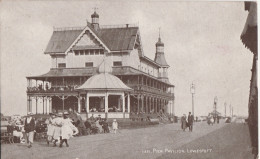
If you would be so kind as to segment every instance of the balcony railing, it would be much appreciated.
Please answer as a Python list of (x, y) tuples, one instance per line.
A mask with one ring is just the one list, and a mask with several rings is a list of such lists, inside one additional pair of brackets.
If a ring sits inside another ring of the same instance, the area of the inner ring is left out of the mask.
[(75, 88), (79, 87), (77, 86), (73, 86), (75, 87), (69, 86), (71, 87), (52, 87), (48, 89), (44, 89), (37, 87), (27, 87), (27, 93), (56, 93), (54, 92), (59, 93), (64, 93), (75, 92)]
[(160, 89), (145, 85), (137, 84), (127, 84), (127, 85), (135, 90), (146, 91), (146, 92), (150, 92), (158, 94), (163, 94), (161, 95), (169, 96), (173, 97), (174, 95), (174, 93), (164, 91)]

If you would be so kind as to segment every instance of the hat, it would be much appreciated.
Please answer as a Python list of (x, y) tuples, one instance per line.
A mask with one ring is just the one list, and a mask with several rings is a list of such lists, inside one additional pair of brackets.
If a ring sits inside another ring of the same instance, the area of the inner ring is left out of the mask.
[(62, 113), (60, 111), (57, 115), (57, 116), (61, 117), (62, 115)]
[(116, 120), (117, 119), (112, 120), (115, 122)]
[(69, 113), (67, 111), (62, 114), (66, 115), (69, 115)]
[(32, 112), (28, 112), (28, 116), (32, 116), (34, 114)]

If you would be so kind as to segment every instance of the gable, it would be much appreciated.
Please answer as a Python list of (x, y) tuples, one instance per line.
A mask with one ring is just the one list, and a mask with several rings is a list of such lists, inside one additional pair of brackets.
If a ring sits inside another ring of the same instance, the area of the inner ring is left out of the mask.
[(93, 37), (95, 36), (91, 35), (89, 31), (85, 31), (85, 32), (78, 40), (75, 45), (76, 46), (82, 46), (87, 45), (91, 46), (100, 45), (100, 43), (98, 43), (98, 41)]

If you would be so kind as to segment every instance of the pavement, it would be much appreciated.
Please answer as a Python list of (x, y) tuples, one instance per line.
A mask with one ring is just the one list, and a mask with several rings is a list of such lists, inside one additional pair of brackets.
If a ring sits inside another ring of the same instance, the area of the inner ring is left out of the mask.
[[(180, 124), (160, 124), (156, 126), (136, 129), (125, 129), (116, 134), (101, 134), (78, 137), (75, 137), (69, 140), (69, 147), (48, 147), (45, 142), (35, 142), (32, 148), (28, 148), (23, 144), (7, 144), (1, 145), (1, 158), (4, 159), (19, 159), (17, 158), (37, 159), (53, 158), (58, 159), (86, 159), (84, 158), (93, 159), (144, 159), (185, 158), (189, 159), (198, 158), (205, 158), (209, 159), (214, 158), (221, 159), (225, 157), (232, 159), (232, 157), (241, 157), (235, 159), (244, 159), (243, 157), (249, 157), (245, 159), (250, 159), (250, 143), (248, 129), (247, 125), (233, 123), (228, 125), (221, 120), (220, 124), (214, 124), (213, 126), (209, 126), (206, 122), (201, 122), (195, 123), (193, 132), (185, 131), (184, 133), (180, 128)], [(200, 152), (194, 152), (200, 150)]]

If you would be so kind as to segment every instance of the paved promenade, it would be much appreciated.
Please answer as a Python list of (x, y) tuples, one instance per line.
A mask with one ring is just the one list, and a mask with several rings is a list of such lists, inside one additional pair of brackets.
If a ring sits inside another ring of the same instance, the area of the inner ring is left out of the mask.
[[(227, 135), (229, 131), (233, 133), (240, 134), (241, 139), (243, 137), (247, 145), (249, 140), (248, 132), (246, 132), (246, 125), (240, 124), (234, 126), (231, 124), (226, 124), (222, 122), (220, 124), (216, 124), (212, 126), (208, 126), (205, 122), (195, 123), (193, 132), (183, 132), (180, 128), (180, 124), (161, 124), (157, 126), (145, 128), (126, 130), (120, 130), (120, 133), (116, 134), (102, 134), (79, 137), (76, 137), (69, 140), (70, 147), (65, 147), (61, 148), (57, 147), (48, 147), (45, 142), (35, 142), (32, 148), (28, 149), (24, 144), (14, 144), (12, 145), (8, 144), (2, 145), (1, 152), (1, 159), (15, 159), (26, 158), (31, 159), (44, 158), (53, 159), (51, 158), (60, 159), (83, 159), (87, 158), (94, 159), (101, 159), (105, 158), (110, 159), (133, 159), (172, 158), (184, 156), (188, 158), (192, 158), (186, 154), (188, 153), (176, 154), (177, 150), (187, 150), (186, 146), (191, 144), (197, 146), (190, 148), (212, 149), (210, 153), (205, 157), (210, 158), (210, 154), (215, 155), (216, 156), (224, 150), (220, 148), (216, 149), (211, 145), (215, 142), (215, 146), (221, 146), (217, 144), (219, 141), (223, 142), (222, 135), (222, 130), (224, 130), (224, 135)], [(236, 140), (231, 138), (230, 140), (225, 138), (224, 147), (229, 148), (233, 146), (232, 144), (245, 144), (235, 142)], [(202, 139), (207, 136), (213, 136), (217, 136), (216, 138)], [(237, 151), (242, 149), (228, 149)], [(241, 126), (243, 130), (240, 131)], [(214, 135), (215, 131), (218, 133)], [(224, 154), (227, 154), (226, 150)]]

